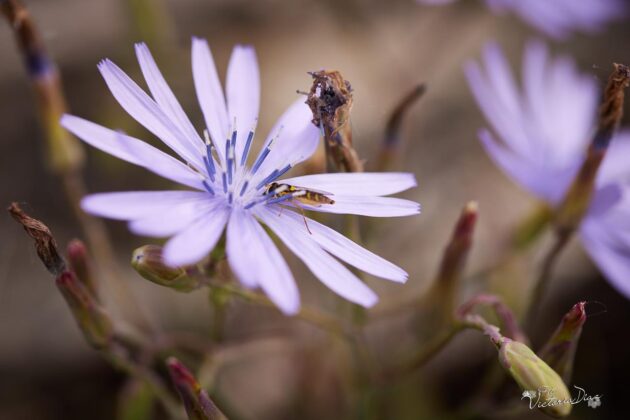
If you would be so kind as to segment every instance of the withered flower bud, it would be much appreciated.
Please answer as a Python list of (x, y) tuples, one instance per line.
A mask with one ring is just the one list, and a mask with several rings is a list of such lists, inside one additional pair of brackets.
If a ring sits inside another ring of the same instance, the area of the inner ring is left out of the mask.
[(145, 245), (135, 250), (132, 255), (131, 263), (133, 267), (141, 276), (150, 281), (159, 285), (171, 288), (181, 292), (188, 292), (198, 288), (200, 285), (200, 280), (182, 267), (173, 268), (165, 265), (162, 256), (162, 247), (155, 245)]
[(22, 225), (27, 234), (34, 240), (37, 254), (50, 273), (56, 276), (62, 273), (66, 267), (64, 260), (59, 253), (57, 244), (49, 228), (42, 222), (29, 216), (22, 210), (18, 204), (14, 202), (9, 206), (8, 211), (17, 222)]
[(315, 79), (307, 97), (306, 104), (310, 107), (313, 114), (313, 124), (320, 128), (323, 133), (328, 161), (334, 164), (338, 171), (353, 172), (363, 172), (363, 165), (352, 145), (352, 132), (350, 122), (350, 112), (353, 101), (351, 84), (344, 79), (340, 72), (322, 70), (308, 73)]
[(70, 308), (74, 317), (87, 341), (95, 348), (99, 349), (107, 347), (113, 335), (113, 328), (112, 323), (108, 315), (99, 305), (95, 298), (88, 290), (76, 277), (72, 272), (65, 271), (57, 277), (56, 282), (58, 288), (62, 294)]
[(184, 404), (189, 420), (217, 420), (226, 418), (209, 397), (207, 391), (201, 387), (191, 372), (179, 361), (176, 358), (172, 357), (166, 361), (170, 376)]
[(546, 362), (563, 378), (565, 382), (569, 382), (572, 374), (574, 359), (582, 329), (586, 321), (587, 317), (585, 309), (586, 302), (577, 302), (563, 318), (560, 324), (539, 353), (542, 359)]
[(565, 234), (576, 229), (579, 225), (590, 204), (598, 171), (604, 158), (611, 140), (619, 125), (623, 112), (625, 90), (630, 84), (630, 68), (621, 64), (614, 64), (614, 70), (610, 75), (599, 111), (598, 129), (590, 146), (585, 160), (582, 165), (558, 210), (555, 219), (555, 226), (558, 231)]

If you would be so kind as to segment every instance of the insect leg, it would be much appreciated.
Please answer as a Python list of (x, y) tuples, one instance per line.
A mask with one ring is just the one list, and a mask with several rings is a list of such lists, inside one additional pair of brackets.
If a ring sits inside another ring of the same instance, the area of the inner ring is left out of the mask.
[(308, 232), (312, 235), (312, 233), (309, 227), (308, 226), (304, 211), (303, 207), (296, 201), (294, 201), (294, 203), (299, 209), (303, 218), (304, 223)]

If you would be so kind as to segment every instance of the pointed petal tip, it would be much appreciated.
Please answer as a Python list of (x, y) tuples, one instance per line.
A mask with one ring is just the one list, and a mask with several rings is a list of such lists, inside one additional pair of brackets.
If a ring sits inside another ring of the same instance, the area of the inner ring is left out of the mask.
[(404, 284), (408, 281), (409, 277), (408, 273), (398, 267), (395, 268), (398, 268), (399, 272), (397, 277), (393, 277), (388, 280), (390, 280), (396, 283), (403, 284)]
[(196, 36), (192, 36), (191, 39), (193, 46), (196, 45), (203, 45), (203, 44), (207, 45), (208, 43), (206, 39), (201, 37)]
[(63, 127), (67, 129), (68, 129), (68, 127), (76, 117), (70, 114), (65, 113), (64, 115), (63, 113), (59, 120), (59, 124)]
[(357, 303), (366, 308), (371, 308), (375, 306), (378, 302), (379, 298), (376, 294), (372, 294), (374, 295), (368, 297), (362, 302), (357, 302)]
[(280, 311), (285, 315), (288, 316), (294, 316), (298, 314), (300, 312), (301, 306), (299, 299), (295, 302), (285, 303), (279, 303), (277, 302), (275, 303)]
[(112, 63), (112, 61), (108, 58), (103, 58), (105, 59), (101, 59), (98, 63), (97, 66), (99, 69), (100, 70), (111, 65)]
[(92, 214), (97, 214), (96, 210), (93, 205), (94, 201), (97, 196), (97, 194), (93, 194), (85, 196), (80, 200), (79, 206), (80, 204), (81, 209), (87, 213)]
[(255, 52), (255, 49), (253, 45), (251, 44), (241, 44), (239, 43), (234, 46), (235, 51), (236, 49), (241, 50), (245, 52)]
[(136, 42), (134, 45), (134, 47), (138, 53), (139, 50), (143, 50), (148, 51), (148, 47), (146, 43), (143, 41), (139, 41), (141, 42)]

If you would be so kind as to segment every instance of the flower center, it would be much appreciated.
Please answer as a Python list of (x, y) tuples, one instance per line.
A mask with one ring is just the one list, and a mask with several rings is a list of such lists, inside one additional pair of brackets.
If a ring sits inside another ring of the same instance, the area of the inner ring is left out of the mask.
[(232, 130), (230, 136), (226, 138), (223, 157), (218, 152), (215, 145), (211, 140), (208, 131), (204, 129), (205, 151), (203, 158), (206, 174), (203, 175), (203, 186), (211, 196), (222, 195), (230, 206), (238, 205), (248, 210), (258, 204), (276, 204), (293, 198), (294, 192), (287, 194), (282, 191), (266, 188), (292, 168), (292, 164), (289, 163), (279, 168), (274, 169), (266, 176), (259, 181), (260, 177), (258, 172), (269, 155), (279, 134), (272, 138), (260, 153), (250, 169), (246, 164), (250, 153), (255, 131), (255, 125), (249, 132), (242, 153), (237, 157), (237, 152), (238, 133), (236, 129)]

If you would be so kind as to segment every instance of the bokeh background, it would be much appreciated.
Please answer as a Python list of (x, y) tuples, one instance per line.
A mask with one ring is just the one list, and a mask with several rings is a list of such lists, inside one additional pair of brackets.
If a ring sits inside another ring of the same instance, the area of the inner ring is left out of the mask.
[[(259, 135), (266, 132), (299, 91), (310, 88), (309, 70), (339, 69), (355, 88), (352, 124), (356, 148), (370, 168), (382, 141), (385, 123), (395, 103), (418, 82), (427, 82), (428, 92), (408, 113), (401, 133), (404, 143), (395, 169), (415, 172), (420, 186), (404, 195), (423, 204), (421, 216), (375, 223), (369, 248), (404, 267), (411, 275), (405, 286), (369, 280), (388, 306), (421, 294), (429, 286), (442, 250), (461, 207), (470, 199), (480, 202), (480, 219), (467, 272), (472, 275), (466, 289), (496, 291), (517, 307), (540, 254), (534, 252), (516, 274), (489, 280), (473, 275), (500, 261), (515, 224), (534, 209), (537, 203), (492, 166), (476, 139), (476, 130), (485, 124), (468, 90), (461, 68), (466, 59), (477, 58), (485, 41), (498, 40), (517, 69), (525, 41), (540, 36), (514, 17), (494, 17), (480, 1), (465, 1), (446, 7), (423, 7), (410, 0), (249, 0), (26, 0), (62, 75), (70, 110), (81, 116), (150, 139), (114, 102), (95, 67), (99, 60), (108, 56), (139, 81), (140, 72), (133, 53), (133, 42), (146, 40), (176, 94), (198, 128), (202, 120), (194, 92), (190, 67), (190, 39), (192, 35), (208, 38), (222, 78), (234, 43), (253, 43), (261, 66), (262, 96)], [(51, 278), (41, 265), (21, 229), (6, 215), (0, 217), (0, 419), (112, 419), (126, 381), (85, 344)], [(228, 314), (227, 341), (258, 343), (221, 371), (217, 392), (241, 419), (345, 418), (349, 416), (336, 374), (339, 367), (323, 333), (298, 321), (284, 319), (272, 310), (235, 303)], [(578, 351), (573, 382), (593, 394), (603, 394), (602, 405), (595, 411), (580, 403), (571, 418), (619, 418), (626, 412), (630, 388), (629, 338), (630, 304), (607, 284), (575, 240), (561, 259), (551, 291), (541, 305), (534, 344), (540, 344), (574, 302), (587, 299), (590, 313)], [(49, 224), (61, 244), (81, 235), (56, 177), (48, 171), (33, 95), (9, 26), (3, 21), (0, 25), (0, 199), (4, 206), (15, 200)], [(481, 374), (496, 358), (496, 352), (480, 334), (465, 333), (420, 373), (386, 391), (386, 403), (363, 418), (417, 419), (466, 413), (466, 406), (480, 388)], [(182, 295), (147, 282), (129, 269), (123, 278), (146, 313), (164, 329), (206, 333), (213, 320), (204, 291)], [(612, 62), (630, 63), (630, 28), (626, 20), (596, 35), (579, 35), (564, 43), (550, 43), (552, 50), (574, 56), (583, 70), (604, 84)], [(160, 188), (164, 181), (94, 150), (89, 150), (85, 174), (90, 192)], [(401, 357), (400, 347), (416, 344), (418, 325), (401, 316), (372, 324), (369, 337), (382, 359)], [(292, 257), (288, 257), (306, 302), (334, 310), (341, 304)], [(119, 261), (125, 266), (133, 249), (148, 241), (128, 234), (122, 223), (108, 223)], [(528, 411), (521, 418), (542, 417)]]

